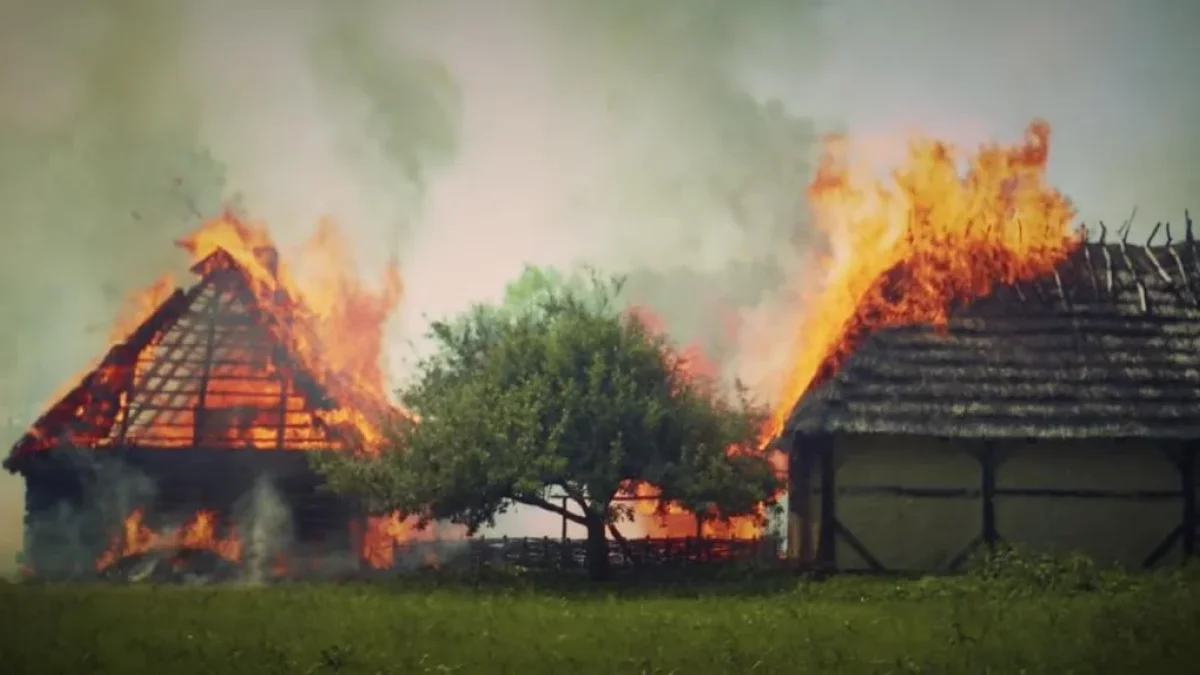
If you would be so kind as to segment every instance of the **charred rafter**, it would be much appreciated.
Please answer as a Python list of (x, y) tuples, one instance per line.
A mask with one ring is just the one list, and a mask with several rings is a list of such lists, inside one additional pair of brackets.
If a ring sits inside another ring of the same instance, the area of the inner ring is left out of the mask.
[(101, 364), (47, 411), (14, 448), (5, 467), (15, 471), (15, 461), (31, 452), (52, 447), (260, 448), (311, 450), (347, 448), (359, 440), (353, 433), (326, 424), (321, 414), (336, 407), (328, 393), (296, 358), (298, 346), (314, 343), (303, 322), (291, 320), (300, 303), (281, 289), (255, 288), (256, 281), (226, 251), (218, 250), (192, 267), (202, 279), (186, 291), (177, 290), (123, 342), (111, 348)]

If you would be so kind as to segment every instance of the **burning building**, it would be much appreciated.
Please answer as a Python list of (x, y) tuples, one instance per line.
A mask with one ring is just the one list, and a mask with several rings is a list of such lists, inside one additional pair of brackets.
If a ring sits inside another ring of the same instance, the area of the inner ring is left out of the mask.
[(789, 449), (789, 547), (794, 557), (826, 568), (916, 570), (958, 568), (972, 551), (1006, 541), (1050, 553), (1084, 552), (1103, 565), (1148, 566), (1195, 555), (1197, 535), (1197, 449), (1200, 445), (1200, 254), (1189, 219), (1184, 241), (1173, 241), (1168, 228), (1157, 227), (1145, 246), (1126, 244), (1132, 218), (1114, 242), (1071, 232), (1074, 208), (1044, 180), (1050, 128), (1035, 121), (1019, 145), (983, 147), (961, 172), (955, 154), (938, 142), (919, 142), (888, 188), (860, 178), (835, 155), (827, 155), (809, 194), (834, 243), (824, 286), (797, 339), (801, 344), (774, 422), (782, 444)]
[[(393, 542), (412, 535), (396, 515), (367, 518), (355, 505), (325, 491), (309, 465), (308, 452), (371, 452), (386, 416), (399, 413), (386, 398), (378, 365), (383, 318), (399, 297), (398, 277), (393, 275), (377, 297), (352, 292), (344, 275), (320, 280), (323, 291), (340, 290), (343, 296), (324, 302), (294, 285), (265, 232), (228, 214), (209, 222), (181, 244), (192, 253), (197, 282), (182, 290), (160, 282), (143, 298), (147, 310), (115, 339), (115, 343), (98, 363), (51, 406), (14, 445), (4, 467), (23, 476), (26, 486), (25, 564), (40, 578), (76, 577), (148, 552), (204, 551), (222, 562), (276, 574), (354, 560), (382, 568), (390, 564)], [(332, 232), (327, 224), (318, 234), (328, 240)]]
[(871, 570), (957, 568), (976, 546), (1014, 542), (1042, 552), (1084, 552), (1100, 562), (1147, 567), (1197, 554), (1197, 451), (1200, 446), (1200, 246), (1188, 241), (1154, 246), (1089, 243), (1041, 278), (1005, 286), (952, 312), (942, 330), (920, 325), (888, 327), (864, 338), (830, 377), (800, 398), (785, 429), (793, 452), (792, 511), (799, 523), (812, 523), (811, 533), (797, 532), (797, 555), (830, 567)]

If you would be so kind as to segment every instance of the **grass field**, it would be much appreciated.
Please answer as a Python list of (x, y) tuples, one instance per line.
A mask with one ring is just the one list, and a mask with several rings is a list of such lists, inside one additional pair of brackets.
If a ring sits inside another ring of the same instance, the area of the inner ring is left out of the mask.
[(818, 582), (776, 577), (654, 583), (614, 583), (598, 589), (583, 582), (531, 582), (515, 577), (471, 581), (428, 576), (384, 584), (194, 587), (30, 585), (0, 585), (0, 616), (4, 623), (0, 671), (14, 675), (100, 674), (435, 673), (955, 673), (1111, 673), (1200, 673), (1200, 578), (1194, 571), (1139, 577), (1101, 575), (1091, 570), (1028, 569), (996, 575), (902, 581), (845, 577)]

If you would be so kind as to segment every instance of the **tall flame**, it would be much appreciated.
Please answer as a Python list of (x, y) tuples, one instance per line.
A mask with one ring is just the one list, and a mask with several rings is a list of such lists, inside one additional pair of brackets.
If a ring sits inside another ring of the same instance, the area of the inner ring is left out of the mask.
[(286, 311), (289, 330), (285, 338), (303, 368), (315, 376), (333, 400), (342, 404), (336, 411), (322, 413), (328, 423), (353, 425), (367, 444), (365, 450), (374, 451), (382, 439), (378, 417), (396, 410), (385, 386), (383, 371), (383, 343), (386, 321), (399, 304), (403, 289), (397, 264), (387, 265), (378, 291), (363, 285), (348, 249), (332, 221), (323, 219), (296, 259), (303, 276), (293, 275), (291, 268), (282, 261), (264, 224), (247, 222), (228, 212), (208, 221), (179, 242), (197, 263), (220, 249), (230, 255), (248, 274), (261, 305)]
[(1076, 213), (1070, 201), (1046, 181), (1050, 127), (1038, 119), (1028, 126), (1022, 141), (1011, 146), (987, 145), (966, 158), (966, 173), (959, 169), (959, 156), (949, 144), (927, 138), (911, 142), (906, 160), (892, 172), (890, 181), (881, 180), (862, 164), (853, 162), (853, 148), (847, 138), (828, 138), (808, 194), (816, 227), (828, 239), (829, 251), (804, 282), (818, 284), (816, 292), (805, 297), (794, 333), (791, 364), (776, 401), (767, 434), (779, 434), (794, 403), (814, 384), (831, 375), (866, 332), (906, 324), (944, 325), (954, 304), (987, 295), (996, 285), (1032, 279), (1051, 270), (1081, 242), (1069, 233)]

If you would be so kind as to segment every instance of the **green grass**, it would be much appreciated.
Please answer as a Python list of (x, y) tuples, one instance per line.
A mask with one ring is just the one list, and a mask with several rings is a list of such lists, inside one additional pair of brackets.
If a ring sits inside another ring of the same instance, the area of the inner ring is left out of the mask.
[(791, 673), (1056, 673), (1195, 673), (1200, 655), (1200, 587), (1194, 572), (1138, 577), (1107, 576), (1091, 571), (1028, 569), (950, 579), (900, 580), (841, 578), (818, 582), (776, 577), (649, 584), (618, 583), (598, 588), (516, 578), (470, 582), (427, 577), (386, 584), (177, 587), (75, 585), (0, 585), (0, 613), (5, 627), (0, 648), (0, 670), (14, 675), (184, 673), (232, 675), (279, 673)]

